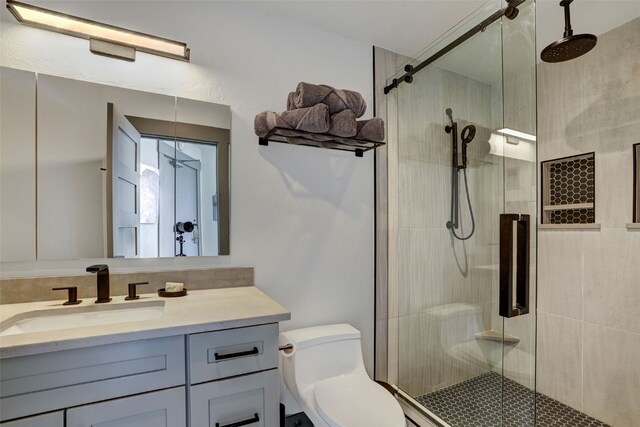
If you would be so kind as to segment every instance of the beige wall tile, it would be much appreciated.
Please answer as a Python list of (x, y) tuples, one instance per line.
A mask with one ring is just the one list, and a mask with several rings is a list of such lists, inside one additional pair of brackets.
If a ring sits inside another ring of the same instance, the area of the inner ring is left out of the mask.
[(584, 387), (583, 408), (584, 412), (613, 426), (620, 427), (634, 427), (640, 425), (640, 334), (626, 332), (585, 322), (584, 327)]
[(582, 390), (583, 384), (582, 377), (583, 373), (582, 364), (583, 351), (582, 340), (582, 322), (574, 319), (545, 313), (538, 313), (538, 321), (537, 332), (538, 336), (537, 359), (537, 391), (562, 402), (578, 410), (582, 410)]
[[(195, 269), (126, 273), (112, 273), (110, 277), (111, 296), (124, 295), (128, 294), (128, 283), (148, 281), (150, 285), (138, 287), (138, 293), (151, 293), (164, 286), (167, 281), (184, 283), (186, 288), (191, 290), (221, 288), (243, 286), (254, 286), (254, 269), (246, 267), (229, 268)], [(62, 300), (66, 298), (66, 294), (61, 291), (52, 291), (53, 287), (78, 286), (78, 298), (94, 298), (96, 294), (96, 277), (88, 273), (80, 276), (61, 276), (7, 279), (0, 279), (0, 304), (53, 300)]]
[[(596, 151), (596, 222), (603, 224), (600, 232), (539, 232), (539, 249), (538, 386), (540, 391), (615, 426), (639, 426), (640, 391), (639, 362), (640, 304), (639, 269), (640, 237), (623, 228), (631, 218), (632, 171), (631, 147), (640, 132), (640, 117), (636, 114), (640, 107), (640, 56), (628, 53), (640, 49), (640, 17), (599, 37), (598, 44), (592, 52), (575, 60), (560, 64), (538, 64), (539, 158), (543, 160), (592, 151)], [(582, 384), (577, 371), (581, 367)]]
[(538, 238), (538, 311), (579, 319), (583, 318), (582, 305), (583, 292), (582, 287), (583, 245), (584, 232), (572, 232), (540, 231)]
[(599, 233), (591, 233), (584, 236), (584, 320), (630, 332), (640, 333), (640, 261), (640, 233), (629, 232), (625, 229), (604, 229)]
[[(389, 268), (389, 260), (390, 236), (396, 237), (391, 234), (390, 224), (395, 223), (396, 219), (393, 214), (389, 209), (389, 189), (397, 186), (397, 180), (395, 174), (396, 168), (388, 169), (390, 156), (394, 160), (398, 155), (392, 151), (396, 148), (394, 129), (390, 128), (388, 114), (392, 114), (396, 111), (393, 107), (388, 113), (387, 100), (393, 101), (392, 97), (387, 98), (383, 91), (387, 78), (397, 71), (408, 58), (378, 47), (374, 47), (374, 89), (375, 103), (374, 107), (375, 115), (386, 120), (387, 132), (386, 145), (375, 150), (376, 182), (375, 190), (376, 194), (376, 269), (375, 273), (376, 299), (376, 333), (375, 350), (376, 357), (375, 378), (389, 381), (389, 341), (387, 319), (392, 315), (397, 314), (397, 302), (395, 297), (396, 293), (389, 288), (397, 282), (389, 280), (389, 272), (394, 270)], [(389, 148), (393, 146), (391, 154)]]
[[(617, 140), (616, 147), (612, 147), (610, 151), (603, 148), (596, 151), (595, 162), (596, 184), (595, 191), (596, 222), (601, 223), (603, 228), (624, 228), (626, 223), (632, 222), (633, 204), (633, 143), (640, 142), (640, 138), (623, 141)], [(611, 143), (609, 136), (606, 141), (602, 141), (602, 145)], [(637, 132), (640, 134), (640, 118)], [(640, 100), (637, 106), (640, 110)]]

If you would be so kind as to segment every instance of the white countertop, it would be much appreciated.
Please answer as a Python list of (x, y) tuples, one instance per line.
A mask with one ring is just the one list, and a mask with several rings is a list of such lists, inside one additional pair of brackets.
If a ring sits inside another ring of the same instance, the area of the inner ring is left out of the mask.
[[(255, 287), (238, 287), (231, 288), (189, 291), (187, 296), (175, 298), (161, 298), (154, 294), (141, 294), (137, 301), (125, 301), (123, 296), (113, 297), (113, 301), (105, 305), (125, 307), (129, 304), (164, 301), (164, 312), (162, 316), (154, 319), (90, 326), (49, 331), (0, 336), (0, 359), (42, 353), (115, 343), (233, 328), (290, 320), (290, 312)], [(63, 301), (45, 301), (28, 303), (0, 305), (0, 325), (5, 325), (13, 317), (40, 310), (59, 310), (61, 315), (68, 309), (96, 306), (93, 298), (83, 300), (82, 304), (71, 306), (62, 306)]]

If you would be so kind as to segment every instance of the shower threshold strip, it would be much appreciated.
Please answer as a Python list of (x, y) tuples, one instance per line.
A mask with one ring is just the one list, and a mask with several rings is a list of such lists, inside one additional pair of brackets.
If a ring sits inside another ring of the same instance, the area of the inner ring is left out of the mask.
[[(415, 409), (435, 423), (445, 427), (494, 427), (498, 426), (513, 427), (561, 427), (565, 426), (578, 427), (611, 427), (606, 424), (547, 396), (540, 393), (535, 394), (528, 388), (493, 372), (489, 372), (414, 399), (399, 390), (400, 396)], [(534, 396), (536, 412), (534, 412)]]

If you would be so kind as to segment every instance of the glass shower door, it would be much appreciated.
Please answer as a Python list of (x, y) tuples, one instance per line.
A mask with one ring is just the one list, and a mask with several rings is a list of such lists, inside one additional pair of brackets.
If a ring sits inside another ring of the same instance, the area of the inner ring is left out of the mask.
[(520, 5), (517, 19), (502, 21), (503, 78), (504, 142), (504, 173), (503, 192), (505, 213), (518, 215), (517, 224), (511, 223), (513, 241), (506, 236), (500, 251), (505, 257), (512, 256), (511, 260), (506, 259), (500, 264), (505, 269), (500, 280), (504, 296), (510, 289), (511, 299), (505, 296), (504, 309), (509, 304), (512, 309), (511, 316), (503, 316), (503, 354), (502, 358), (503, 394), (503, 426), (534, 426), (536, 422), (536, 395), (535, 391), (536, 355), (536, 303), (537, 193), (536, 88), (535, 5), (535, 1), (531, 0)]
[[(388, 95), (390, 131), (397, 133), (397, 249), (395, 254), (397, 298), (397, 386), (433, 420), (443, 425), (476, 427), (489, 426), (533, 426), (535, 421), (535, 257), (536, 171), (535, 142), (509, 135), (511, 129), (535, 136), (535, 42), (527, 39), (534, 25), (533, 0), (522, 4), (516, 20), (499, 19), (414, 74), (412, 83), (402, 83)], [(415, 67), (501, 8), (502, 3), (493, 0), (443, 37), (411, 63)], [(532, 52), (509, 57), (516, 46)]]

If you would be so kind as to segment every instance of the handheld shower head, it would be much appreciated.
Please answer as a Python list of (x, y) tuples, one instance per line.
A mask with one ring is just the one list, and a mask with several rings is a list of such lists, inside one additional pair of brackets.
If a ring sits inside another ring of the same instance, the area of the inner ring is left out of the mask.
[(463, 129), (461, 133), (461, 138), (463, 143), (468, 144), (474, 139), (476, 132), (476, 127), (473, 125), (468, 125), (463, 128)]

